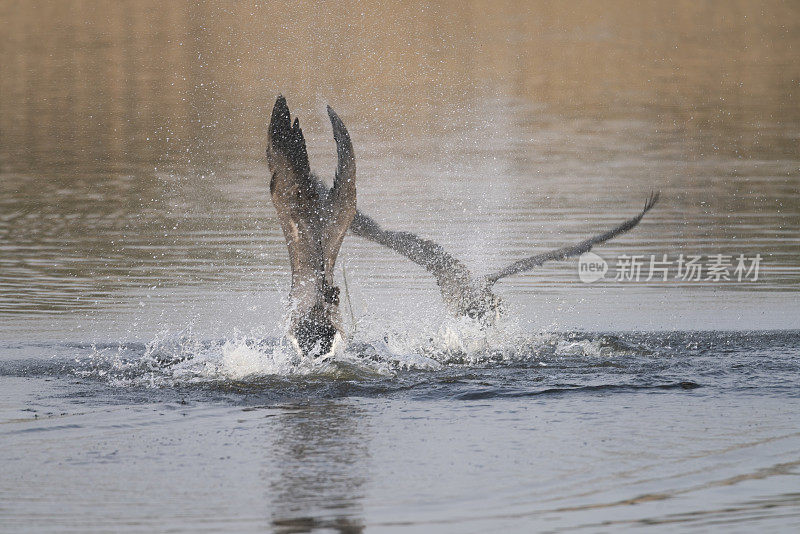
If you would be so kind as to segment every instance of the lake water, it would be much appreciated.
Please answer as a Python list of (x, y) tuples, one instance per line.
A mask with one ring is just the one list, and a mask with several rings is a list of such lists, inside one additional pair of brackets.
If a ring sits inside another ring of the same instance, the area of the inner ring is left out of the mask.
[[(800, 8), (787, 3), (482, 3), (435, 5), (411, 2), (381, 7), (332, 3), (286, 6), (176, 2), (27, 4), (2, 1), (0, 16), (0, 531), (416, 531), (421, 532), (681, 530), (794, 531), (800, 519)], [(351, 235), (339, 255), (350, 293), (344, 308), (352, 343), (334, 362), (314, 365), (297, 360), (283, 339), (289, 282), (288, 254), (269, 194), (264, 148), (266, 120), (279, 92), (304, 126), (312, 167), (329, 180), (335, 167), (335, 151), (324, 105), (334, 106), (351, 132), (357, 157), (359, 208), (390, 229), (413, 231), (440, 243), (478, 274), (490, 273), (526, 255), (578, 242), (637, 214), (651, 190), (661, 191), (661, 201), (633, 231), (593, 250), (610, 264), (604, 280), (582, 283), (577, 260), (552, 263), (496, 284), (508, 312), (493, 329), (448, 317), (433, 278), (410, 261)], [(677, 276), (677, 258), (699, 256), (705, 268), (719, 255), (761, 259), (757, 278), (684, 280)], [(626, 255), (643, 257), (641, 280), (615, 280)], [(667, 279), (646, 276), (650, 257), (671, 261)]]

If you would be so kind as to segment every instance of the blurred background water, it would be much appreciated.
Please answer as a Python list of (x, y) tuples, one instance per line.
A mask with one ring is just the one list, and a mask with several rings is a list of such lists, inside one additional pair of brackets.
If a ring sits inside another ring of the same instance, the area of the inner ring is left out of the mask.
[[(800, 328), (800, 6), (791, 2), (447, 2), (439, 3), (29, 2), (0, 2), (0, 343), (5, 481), (0, 512), (13, 526), (64, 529), (208, 528), (358, 531), (364, 527), (454, 531), (520, 528), (536, 518), (539, 529), (590, 527), (599, 518), (628, 524), (752, 520), (783, 529), (797, 518), (797, 334), (741, 334), (745, 331)], [(517, 330), (472, 352), (473, 333), (450, 326), (432, 276), (389, 251), (350, 236), (342, 250), (361, 345), (356, 370), (323, 371), (322, 377), (252, 382), (252, 375), (295, 376), (295, 364), (268, 356), (283, 331), (289, 279), (288, 255), (269, 195), (264, 151), (266, 122), (276, 96), (284, 93), (305, 131), (312, 167), (330, 180), (336, 156), (324, 105), (331, 104), (349, 127), (357, 155), (359, 207), (388, 228), (413, 231), (438, 241), (477, 273), (488, 273), (526, 255), (582, 240), (636, 214), (651, 190), (661, 190), (663, 199), (635, 230), (595, 250), (613, 265), (618, 255), (762, 255), (758, 281), (579, 282), (576, 260), (550, 264), (497, 284)], [(504, 394), (554, 389), (552, 399)], [(564, 395), (563, 387), (600, 388), (600, 393)], [(104, 515), (96, 507), (115, 494), (122, 500)], [(742, 490), (736, 479), (767, 481), (755, 490)], [(463, 520), (480, 505), (497, 511)], [(686, 330), (739, 331), (694, 336)], [(189, 505), (182, 523), (172, 507)], [(531, 506), (549, 494), (556, 504)]]
[[(126, 313), (125, 327), (185, 323), (187, 309), (205, 324), (243, 308), (258, 308), (236, 320), (247, 326), (278, 323), (288, 283), (287, 255), (266, 187), (268, 176), (263, 156), (265, 124), (275, 96), (283, 92), (305, 128), (313, 168), (330, 180), (335, 162), (324, 106), (328, 102), (340, 112), (353, 136), (359, 164), (359, 206), (389, 228), (411, 230), (436, 240), (478, 272), (488, 272), (532, 252), (575, 242), (635, 213), (651, 190), (662, 190), (664, 200), (636, 231), (597, 250), (610, 260), (620, 254), (761, 254), (765, 260), (757, 283), (580, 284), (575, 261), (553, 264), (502, 282), (498, 289), (536, 327), (549, 327), (558, 308), (560, 327), (689, 329), (701, 316), (718, 328), (796, 327), (800, 255), (799, 165), (800, 117), (797, 7), (790, 3), (750, 4), (583, 2), (564, 7), (533, 3), (344, 5), (337, 3), (287, 7), (279, 4), (150, 2), (121, 6), (113, 2), (3, 2), (2, 7), (0, 140), (2, 266), (0, 312), (6, 324), (46, 316), (39, 328), (87, 328), (87, 315), (109, 329)], [(349, 237), (341, 258), (349, 270), (359, 312), (395, 317), (409, 314), (408, 301), (426, 301), (413, 309), (440, 308), (433, 279), (418, 268), (373, 245)]]

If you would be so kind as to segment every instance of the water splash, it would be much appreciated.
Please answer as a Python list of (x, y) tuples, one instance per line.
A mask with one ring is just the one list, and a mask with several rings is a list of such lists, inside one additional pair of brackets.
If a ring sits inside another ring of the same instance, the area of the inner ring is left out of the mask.
[(360, 324), (357, 337), (326, 361), (317, 361), (299, 356), (286, 337), (266, 337), (255, 332), (247, 334), (236, 332), (224, 339), (208, 340), (190, 330), (174, 333), (163, 331), (148, 343), (93, 346), (88, 355), (76, 360), (75, 375), (102, 379), (115, 386), (171, 387), (181, 385), (255, 381), (268, 377), (343, 380), (390, 379), (406, 371), (438, 371), (448, 367), (482, 367), (494, 365), (546, 366), (564, 359), (592, 359), (649, 353), (646, 349), (613, 336), (603, 335), (524, 332), (516, 322), (508, 320), (488, 327), (466, 318), (446, 320), (438, 325), (408, 320), (389, 329), (377, 324)]

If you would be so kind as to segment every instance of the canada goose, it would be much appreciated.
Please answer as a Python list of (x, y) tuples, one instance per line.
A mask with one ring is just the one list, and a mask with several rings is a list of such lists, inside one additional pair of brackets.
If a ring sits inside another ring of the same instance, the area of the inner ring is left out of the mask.
[(333, 353), (336, 345), (344, 336), (339, 308), (339, 288), (334, 285), (333, 270), (344, 236), (354, 217), (356, 209), (355, 157), (349, 134), (336, 113), (328, 106), (327, 110), (332, 126), (337, 149), (338, 163), (333, 187), (328, 189), (311, 173), (305, 141), (297, 117), (292, 124), (289, 110), (284, 96), (279, 96), (273, 108), (268, 133), (267, 160), (271, 174), (270, 191), (288, 247), (292, 274), (290, 297), (292, 304), (289, 327), (289, 336), (298, 352), (304, 356), (325, 357)]
[(487, 324), (494, 324), (502, 312), (502, 301), (492, 290), (492, 286), (502, 278), (530, 270), (548, 261), (561, 260), (588, 252), (595, 245), (602, 243), (634, 228), (659, 199), (659, 192), (650, 194), (641, 212), (608, 231), (575, 244), (521, 259), (494, 273), (476, 278), (464, 264), (446, 251), (438, 244), (409, 232), (384, 230), (369, 216), (357, 211), (350, 227), (352, 233), (387, 247), (404, 256), (424, 268), (435, 277), (448, 311), (455, 316), (467, 316)]
[(474, 276), (464, 264), (436, 243), (409, 232), (385, 230), (370, 217), (356, 209), (355, 164), (353, 148), (346, 128), (332, 109), (327, 107), (337, 145), (338, 165), (333, 188), (328, 188), (310, 171), (304, 138), (297, 119), (291, 124), (290, 113), (285, 100), (281, 95), (274, 106), (270, 125), (267, 157), (272, 175), (270, 189), (288, 245), (292, 270), (292, 286), (291, 295), (293, 306), (290, 322), (290, 337), (301, 354), (324, 355), (332, 353), (335, 343), (344, 337), (338, 305), (339, 288), (333, 285), (333, 267), (346, 231), (388, 247), (426, 269), (436, 278), (446, 307), (453, 315), (470, 317), (488, 325), (496, 322), (503, 310), (502, 301), (492, 290), (493, 285), (502, 278), (530, 270), (548, 261), (561, 260), (588, 252), (593, 246), (611, 239), (634, 228), (659, 199), (659, 192), (652, 193), (639, 213), (608, 231), (575, 244), (523, 258), (494, 273), (479, 277)]

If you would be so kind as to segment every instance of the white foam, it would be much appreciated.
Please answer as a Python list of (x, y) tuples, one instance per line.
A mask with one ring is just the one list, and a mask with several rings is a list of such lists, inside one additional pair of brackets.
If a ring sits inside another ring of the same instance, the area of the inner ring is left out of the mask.
[(438, 325), (409, 320), (387, 331), (386, 327), (361, 325), (359, 336), (348, 344), (339, 342), (330, 356), (319, 359), (301, 357), (288, 338), (266, 338), (255, 333), (247, 335), (236, 332), (230, 337), (219, 340), (205, 340), (190, 331), (173, 334), (162, 332), (137, 353), (129, 348), (94, 350), (87, 360), (81, 361), (77, 373), (102, 378), (115, 385), (133, 385), (157, 387), (168, 387), (172, 385), (234, 380), (239, 381), (268, 376), (326, 375), (334, 378), (389, 377), (406, 370), (436, 371), (446, 366), (470, 366), (501, 362), (521, 362), (547, 365), (548, 358), (578, 357), (603, 357), (616, 352), (600, 338), (575, 339), (571, 336), (544, 333), (532, 335), (524, 332), (514, 322), (506, 321), (490, 327), (465, 318), (445, 320)]

